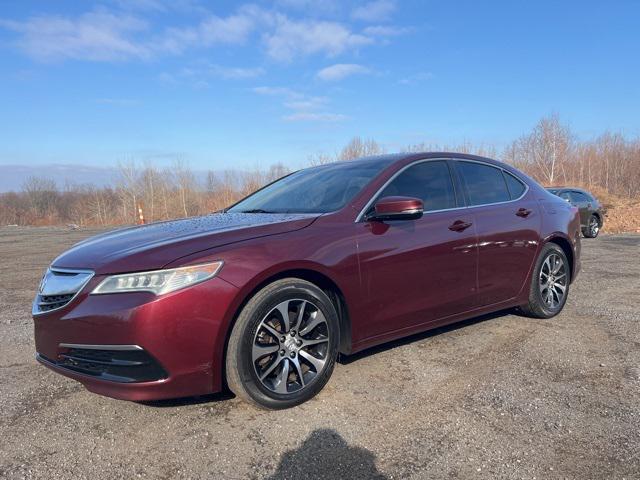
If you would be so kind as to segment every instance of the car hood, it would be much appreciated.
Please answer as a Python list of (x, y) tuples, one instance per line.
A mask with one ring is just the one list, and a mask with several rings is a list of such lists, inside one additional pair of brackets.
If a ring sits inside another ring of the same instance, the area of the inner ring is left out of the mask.
[(213, 248), (245, 240), (279, 234), (301, 229), (311, 224), (319, 216), (315, 214), (269, 214), (217, 213), (204, 216), (171, 221), (153, 223), (141, 226), (125, 228), (92, 237), (77, 244), (54, 260), (52, 267), (68, 269), (90, 269), (99, 274), (109, 274), (159, 269), (182, 257)]

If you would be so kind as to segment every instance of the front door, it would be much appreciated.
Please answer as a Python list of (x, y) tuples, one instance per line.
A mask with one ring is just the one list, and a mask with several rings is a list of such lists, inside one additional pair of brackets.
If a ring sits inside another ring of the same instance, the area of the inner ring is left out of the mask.
[(477, 254), (475, 226), (466, 208), (461, 208), (463, 199), (456, 190), (449, 164), (447, 160), (429, 160), (415, 163), (396, 176), (377, 197), (404, 196), (420, 198), (424, 201), (425, 214), (417, 220), (365, 221), (354, 224), (357, 231), (356, 239), (362, 282), (362, 310), (367, 317), (367, 331), (357, 341), (395, 331), (413, 329), (427, 323), (469, 310), (475, 306)]

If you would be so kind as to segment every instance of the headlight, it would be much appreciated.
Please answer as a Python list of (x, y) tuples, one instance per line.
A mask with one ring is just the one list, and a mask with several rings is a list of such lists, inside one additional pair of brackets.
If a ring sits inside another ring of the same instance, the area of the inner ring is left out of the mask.
[(170, 269), (126, 274), (112, 275), (103, 280), (91, 293), (99, 294), (148, 291), (158, 295), (165, 294), (209, 279), (215, 276), (223, 265), (222, 260), (213, 263)]

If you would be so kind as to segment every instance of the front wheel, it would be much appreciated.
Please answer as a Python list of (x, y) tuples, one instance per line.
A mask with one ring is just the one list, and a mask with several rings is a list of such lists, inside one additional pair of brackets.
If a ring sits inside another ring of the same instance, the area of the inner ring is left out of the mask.
[(591, 215), (587, 227), (583, 231), (583, 235), (588, 238), (595, 238), (598, 236), (600, 228), (600, 221), (596, 215)]
[(228, 387), (239, 397), (262, 408), (278, 409), (291, 407), (310, 399), (324, 387), (332, 373), (336, 360), (339, 342), (339, 330), (338, 315), (333, 304), (326, 294), (314, 284), (300, 279), (289, 278), (277, 281), (265, 287), (252, 297), (242, 310), (233, 328), (227, 349), (226, 368)]
[(560, 313), (566, 302), (569, 291), (570, 279), (570, 265), (564, 252), (556, 243), (548, 243), (543, 246), (532, 274), (528, 303), (519, 308), (525, 315), (536, 318), (550, 318)]

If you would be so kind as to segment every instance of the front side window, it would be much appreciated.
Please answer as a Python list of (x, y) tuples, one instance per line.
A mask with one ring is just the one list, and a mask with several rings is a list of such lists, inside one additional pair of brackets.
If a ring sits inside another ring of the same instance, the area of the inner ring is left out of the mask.
[(457, 164), (458, 170), (466, 186), (469, 199), (470, 206), (489, 204), (509, 201), (511, 198), (501, 170), (495, 167), (474, 162), (458, 161)]
[(571, 201), (571, 196), (570, 198), (569, 192), (568, 192), (564, 191), (566, 192), (561, 192), (559, 195), (561, 198), (567, 201)]
[(402, 196), (418, 198), (424, 202), (424, 211), (431, 211), (448, 209), (457, 207), (455, 191), (450, 172), (446, 161), (428, 161), (419, 163), (408, 168), (401, 173), (390, 183), (384, 189), (378, 198), (393, 196)]

